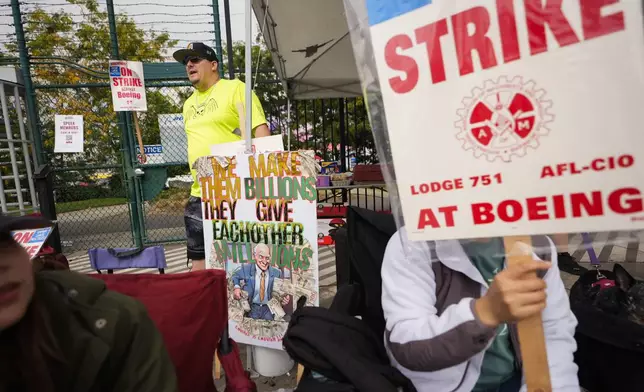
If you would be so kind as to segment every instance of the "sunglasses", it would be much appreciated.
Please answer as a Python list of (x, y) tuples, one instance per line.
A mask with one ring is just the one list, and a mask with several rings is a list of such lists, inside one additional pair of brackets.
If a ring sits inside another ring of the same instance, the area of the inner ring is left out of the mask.
[(200, 62), (205, 60), (205, 59), (198, 57), (186, 57), (188, 58), (184, 59), (183, 64), (186, 65), (189, 63), (196, 64), (200, 63)]

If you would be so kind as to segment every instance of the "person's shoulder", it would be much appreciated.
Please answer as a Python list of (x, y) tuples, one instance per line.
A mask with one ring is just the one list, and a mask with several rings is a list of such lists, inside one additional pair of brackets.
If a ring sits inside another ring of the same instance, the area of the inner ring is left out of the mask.
[(74, 310), (81, 313), (89, 312), (93, 314), (98, 313), (104, 313), (119, 317), (127, 315), (127, 319), (134, 323), (138, 322), (138, 318), (147, 317), (147, 312), (144, 306), (140, 301), (128, 296), (108, 289), (104, 281), (71, 271), (44, 271), (36, 274), (36, 279), (41, 283), (53, 287), (55, 291), (59, 292), (67, 297)]
[(435, 243), (432, 241), (411, 241), (408, 236), (408, 233), (405, 226), (401, 226), (390, 238), (387, 244), (383, 261), (383, 265), (395, 265), (414, 259), (429, 257), (431, 253), (430, 249), (435, 247)]
[(220, 79), (219, 84), (221, 84), (219, 91), (224, 91), (233, 93), (245, 89), (245, 83), (242, 81), (238, 79)]
[(192, 101), (194, 101), (198, 90), (194, 89), (190, 96), (184, 101), (183, 106), (185, 108), (191, 105), (192, 103)]
[(221, 79), (220, 82), (221, 83), (232, 88), (237, 88), (245, 85), (245, 83), (239, 79), (235, 78), (236, 79)]

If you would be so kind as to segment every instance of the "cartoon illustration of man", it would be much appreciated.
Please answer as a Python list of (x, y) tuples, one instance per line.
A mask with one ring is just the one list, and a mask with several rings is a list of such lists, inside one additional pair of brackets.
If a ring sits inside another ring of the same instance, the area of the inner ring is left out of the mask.
[[(271, 321), (275, 318), (268, 305), (272, 295), (274, 279), (282, 276), (281, 271), (270, 266), (271, 262), (271, 250), (269, 246), (265, 244), (257, 244), (253, 251), (254, 264), (244, 264), (234, 272), (232, 279), (234, 286), (234, 290), (233, 295), (236, 300), (242, 300), (242, 289), (248, 293), (248, 300), (251, 309), (248, 316), (253, 319), (267, 320)], [(285, 296), (281, 300), (281, 305), (287, 305), (290, 301), (290, 296)]]

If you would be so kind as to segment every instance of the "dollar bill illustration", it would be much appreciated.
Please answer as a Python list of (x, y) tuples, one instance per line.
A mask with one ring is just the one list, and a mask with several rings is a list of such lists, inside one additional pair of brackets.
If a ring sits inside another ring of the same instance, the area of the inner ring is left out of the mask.
[(261, 320), (259, 320), (251, 319), (251, 323), (250, 321), (251, 327), (251, 335), (257, 337), (261, 336), (261, 323), (260, 325)]
[(279, 299), (274, 297), (268, 302), (268, 306), (271, 312), (274, 316), (274, 319), (277, 320), (283, 319), (283, 318), (286, 314), (284, 311)]
[(281, 297), (288, 294), (291, 295), (293, 294), (293, 290), (294, 286), (290, 279), (285, 279), (275, 278), (273, 285), (273, 290), (272, 292), (273, 296)]
[(288, 327), (288, 323), (284, 322), (273, 322), (272, 325), (272, 329), (273, 337), (277, 338), (282, 339), (285, 334)]
[(267, 321), (263, 320), (261, 323), (261, 335), (262, 337), (271, 338), (275, 335), (273, 335), (272, 323), (271, 321)]
[(251, 325), (253, 320), (249, 318), (243, 318), (242, 323), (241, 321), (241, 326), (240, 328), (244, 331), (248, 333), (252, 333), (252, 325)]
[(315, 279), (313, 273), (310, 269), (306, 271), (296, 271), (294, 274), (294, 284), (296, 288), (311, 289), (315, 289)]
[(229, 309), (229, 319), (236, 322), (242, 322), (244, 318), (244, 311), (240, 308), (236, 307), (232, 307), (230, 308)]
[(306, 296), (306, 305), (309, 306), (315, 306), (317, 299), (317, 293), (315, 290), (306, 288), (298, 287), (295, 290), (295, 303), (297, 304), (302, 296)]

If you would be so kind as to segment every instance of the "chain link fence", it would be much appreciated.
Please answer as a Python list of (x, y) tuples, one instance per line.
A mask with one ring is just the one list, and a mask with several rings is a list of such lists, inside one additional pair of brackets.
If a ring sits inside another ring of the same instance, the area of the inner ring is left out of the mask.
[[(83, 251), (93, 247), (123, 247), (185, 240), (183, 209), (189, 196), (192, 180), (187, 160), (186, 139), (181, 113), (183, 103), (193, 91), (182, 72), (145, 74), (148, 111), (137, 113), (147, 160), (144, 164), (136, 159), (141, 153), (135, 134), (132, 113), (122, 117), (113, 111), (107, 68), (114, 42), (109, 29), (107, 9), (104, 2), (67, 2), (61, 0), (57, 7), (38, 1), (23, 3), (22, 25), (28, 50), (38, 112), (38, 127), (43, 148), (39, 153), (54, 170), (54, 196), (63, 248), (66, 252)], [(272, 134), (283, 134), (285, 146), (295, 149), (311, 149), (325, 161), (339, 161), (344, 149), (345, 167), (353, 163), (378, 163), (363, 98), (301, 101), (288, 102), (272, 65), (271, 54), (253, 46), (253, 58), (258, 60), (253, 89), (261, 100)], [(173, 10), (170, 18), (163, 12), (135, 13), (125, 3), (116, 10), (116, 32), (121, 58), (157, 65), (171, 61), (171, 52), (193, 40), (214, 42), (216, 26), (206, 19), (190, 22), (195, 32), (159, 30), (155, 25), (170, 19), (178, 23), (194, 14), (186, 9)], [(56, 115), (82, 115), (84, 120), (84, 151), (79, 153), (54, 154), (54, 124)], [(243, 68), (244, 44), (235, 42), (232, 54), (235, 68)], [(9, 34), (0, 40), (7, 53), (18, 53), (17, 36)], [(222, 56), (223, 73), (228, 76), (226, 52)], [(0, 57), (0, 63), (12, 63), (11, 57)], [(244, 74), (235, 70), (235, 77), (244, 80)], [(329, 195), (321, 194), (322, 201), (329, 201)], [(0, 16), (10, 8), (0, 7)], [(0, 162), (5, 158), (0, 144)], [(8, 181), (3, 170), (3, 184)], [(219, 16), (205, 13), (205, 17)]]

